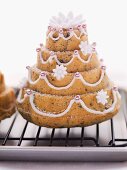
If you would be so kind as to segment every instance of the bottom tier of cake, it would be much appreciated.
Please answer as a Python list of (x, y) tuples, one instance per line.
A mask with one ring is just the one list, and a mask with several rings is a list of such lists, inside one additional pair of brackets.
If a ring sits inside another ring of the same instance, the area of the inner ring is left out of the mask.
[(107, 100), (106, 104), (98, 103), (97, 98), (98, 92), (81, 95), (71, 96), (60, 96), (43, 94), (33, 91), (26, 89), (28, 90), (21, 90), (18, 97), (17, 102), (18, 110), (25, 119), (37, 125), (46, 127), (57, 128), (61, 128), (78, 127), (89, 126), (109, 119), (113, 117), (118, 111), (120, 107), (120, 97), (119, 92), (113, 89), (109, 89), (102, 91), (107, 93)]

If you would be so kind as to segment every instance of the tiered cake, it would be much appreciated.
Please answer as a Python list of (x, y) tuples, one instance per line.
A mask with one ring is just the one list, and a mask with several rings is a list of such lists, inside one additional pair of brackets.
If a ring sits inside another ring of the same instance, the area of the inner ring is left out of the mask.
[(120, 107), (120, 96), (118, 90), (113, 85), (108, 78), (106, 74), (106, 68), (103, 64), (98, 58), (97, 53), (95, 48), (96, 44), (94, 42), (91, 46), (88, 41), (88, 37), (85, 23), (81, 16), (74, 17), (70, 12), (66, 18), (62, 13), (57, 17), (53, 17), (50, 22), (47, 33), (46, 46), (40, 44), (40, 48), (37, 49), (37, 64), (31, 67), (27, 65), (28, 73), (28, 84), (25, 88), (21, 89), (17, 102), (18, 109), (22, 116), (29, 121), (34, 123), (40, 126), (60, 128), (60, 127), (64, 127), (87, 126), (104, 121), (113, 117), (118, 111)]
[(5, 86), (4, 77), (2, 73), (0, 71), (0, 120), (2, 120), (6, 118), (11, 116), (15, 111), (15, 95), (13, 89)]

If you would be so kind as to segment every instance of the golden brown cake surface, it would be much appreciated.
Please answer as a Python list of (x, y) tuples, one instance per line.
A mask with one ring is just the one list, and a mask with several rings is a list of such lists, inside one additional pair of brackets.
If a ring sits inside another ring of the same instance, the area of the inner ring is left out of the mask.
[[(22, 88), (18, 97), (17, 102), (17, 107), (22, 116), (29, 121), (40, 126), (51, 127), (55, 128), (68, 127), (83, 126), (87, 126), (107, 120), (111, 118), (119, 111), (121, 98), (118, 91), (116, 87), (113, 87), (113, 83), (111, 83), (106, 73), (106, 68), (103, 64), (102, 60), (99, 60), (96, 50), (96, 43), (89, 44), (88, 40), (88, 36), (86, 28), (86, 24), (82, 23), (80, 17), (78, 21), (70, 15), (71, 21), (66, 18), (66, 25), (62, 19), (60, 23), (60, 17), (56, 22), (53, 18), (47, 32), (46, 44), (44, 47), (41, 43), (39, 48), (37, 50), (37, 64), (31, 67), (27, 66), (28, 72), (28, 83), (26, 88)], [(81, 22), (78, 24), (79, 20)], [(62, 27), (59, 25), (62, 24)]]
[[(62, 63), (65, 67), (66, 65), (67, 71), (68, 73), (77, 72), (81, 72), (86, 71), (99, 67), (100, 63), (100, 61), (99, 61), (96, 53), (94, 53), (91, 55), (83, 55), (81, 51), (77, 51), (80, 57), (80, 58), (75, 55), (74, 51), (58, 52), (54, 52), (54, 53), (50, 51), (45, 49), (45, 51), (40, 51), (38, 52), (37, 63), (37, 67), (42, 70), (45, 71), (52, 72), (53, 69), (55, 69), (57, 64)], [(48, 62), (53, 54), (54, 54), (54, 57), (52, 57), (52, 62)]]
[[(107, 113), (103, 113), (106, 109), (108, 112), (113, 105), (114, 99), (111, 90), (107, 90), (107, 92), (110, 97), (108, 100), (108, 102), (104, 107), (102, 104), (98, 104), (96, 100), (96, 93), (93, 94), (93, 93), (85, 95), (81, 95), (80, 97), (83, 102), (84, 104), (85, 102), (86, 107), (96, 112), (96, 111), (99, 113), (92, 113), (83, 108), (83, 104), (75, 102), (74, 103), (71, 108), (67, 113), (63, 113), (68, 107), (71, 102), (74, 98), (74, 96), (62, 96), (48, 95), (44, 95), (44, 96), (39, 93), (35, 93), (34, 100), (32, 104), (31, 101), (30, 96), (26, 96), (23, 102), (23, 104), (19, 102), (18, 103), (18, 107), (21, 114), (21, 115), (29, 121), (34, 123), (40, 126), (43, 126), (55, 128), (68, 127), (83, 126), (87, 126), (91, 125), (95, 123), (98, 123), (111, 118), (118, 112), (120, 105), (120, 100), (118, 96), (119, 95), (116, 95), (116, 99), (117, 101), (112, 109), (112, 111)], [(37, 106), (34, 109), (33, 105)], [(43, 113), (40, 113), (41, 110), (43, 110)], [(23, 97), (23, 92), (22, 95)]]
[[(61, 38), (61, 36), (59, 39), (60, 33), (60, 31), (56, 31), (58, 30), (51, 32), (53, 31), (48, 31), (47, 36), (46, 44), (46, 48), (47, 48), (52, 51), (68, 51), (79, 50), (79, 45), (81, 41), (86, 41), (87, 39), (87, 35), (85, 33), (81, 33), (81, 31), (77, 29), (74, 29), (74, 35), (70, 38), (69, 38), (70, 34), (70, 32), (66, 29), (64, 29), (62, 34), (66, 39)], [(56, 39), (59, 38), (58, 40), (54, 41), (54, 39)], [(69, 39), (67, 39), (68, 37)]]

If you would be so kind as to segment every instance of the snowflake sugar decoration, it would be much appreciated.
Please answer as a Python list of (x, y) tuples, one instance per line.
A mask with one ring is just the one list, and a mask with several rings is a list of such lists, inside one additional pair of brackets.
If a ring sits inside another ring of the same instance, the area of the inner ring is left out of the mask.
[(93, 50), (93, 48), (86, 40), (85, 42), (83, 41), (82, 40), (79, 46), (81, 50), (84, 55), (91, 54)]
[(55, 76), (57, 80), (62, 80), (60, 79), (64, 78), (67, 73), (66, 69), (67, 71), (67, 68), (62, 65), (59, 66), (58, 64), (54, 70), (53, 68), (54, 78)]
[(69, 12), (67, 16), (63, 15), (65, 14), (60, 13), (59, 12), (58, 17), (53, 16), (50, 20), (49, 25), (54, 28), (59, 28), (57, 29), (62, 28), (72, 28), (74, 27), (82, 24), (86, 22), (85, 21), (82, 16), (83, 15), (74, 16), (72, 12)]
[(107, 95), (107, 91), (106, 93), (102, 88), (102, 90), (98, 92), (96, 98), (98, 103), (100, 103), (104, 105), (109, 102), (108, 101), (107, 99), (110, 97)]

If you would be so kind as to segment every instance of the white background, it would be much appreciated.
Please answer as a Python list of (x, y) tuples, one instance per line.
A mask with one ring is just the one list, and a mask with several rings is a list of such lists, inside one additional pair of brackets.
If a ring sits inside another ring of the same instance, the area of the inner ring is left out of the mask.
[[(66, 14), (68, 11), (72, 11), (76, 14), (83, 14), (86, 19), (88, 27), (89, 38), (90, 42), (97, 41), (97, 49), (99, 54), (101, 58), (104, 58), (108, 73), (112, 79), (116, 81), (120, 85), (127, 86), (127, 18), (127, 0), (7, 0), (0, 0), (0, 69), (5, 73), (6, 79), (7, 84), (16, 85), (27, 73), (25, 69), (26, 65), (33, 65), (36, 61), (36, 48), (39, 46), (40, 42), (45, 42), (45, 35), (47, 28), (49, 19), (52, 15), (56, 15), (59, 11)], [(105, 164), (101, 163), (100, 165), (96, 164), (82, 164), (78, 163), (64, 164), (65, 169), (69, 169), (73, 167), (73, 169), (115, 169), (126, 169), (126, 163)], [(27, 163), (1, 163), (0, 167), (3, 169), (42, 169), (46, 166), (41, 163), (34, 163), (33, 164)], [(64, 166), (62, 164), (58, 164), (53, 167), (59, 169)], [(47, 164), (51, 167), (48, 167), (52, 169), (53, 164)]]
[(62, 0), (10, 0), (0, 0), (0, 70), (5, 73), (7, 83), (12, 85), (17, 84), (23, 78), (21, 77), (27, 76), (26, 66), (35, 64), (36, 60), (36, 49), (41, 42), (45, 43), (45, 36), (49, 20), (52, 15), (57, 15), (58, 12), (62, 12), (65, 14), (72, 10), (74, 14), (82, 14), (86, 19), (90, 43), (96, 40), (97, 44), (97, 50), (99, 54), (100, 58), (104, 58), (105, 63), (107, 67), (108, 74), (119, 85), (127, 84), (126, 76), (127, 77), (127, 25), (127, 0)]

